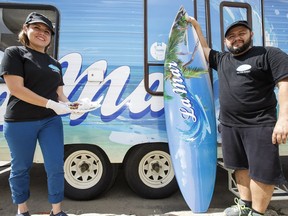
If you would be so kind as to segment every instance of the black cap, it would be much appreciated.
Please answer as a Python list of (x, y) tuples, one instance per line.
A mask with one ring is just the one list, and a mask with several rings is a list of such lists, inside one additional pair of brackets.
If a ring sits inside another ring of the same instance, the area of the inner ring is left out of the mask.
[(47, 17), (43, 15), (36, 12), (33, 12), (29, 14), (26, 19), (25, 24), (40, 23), (42, 23), (46, 25), (51, 31), (54, 36), (54, 31), (52, 23)]
[(228, 26), (225, 32), (225, 37), (226, 37), (228, 32), (233, 28), (237, 26), (243, 26), (247, 28), (251, 31), (252, 29), (248, 23), (248, 22), (244, 20), (242, 20), (234, 22)]

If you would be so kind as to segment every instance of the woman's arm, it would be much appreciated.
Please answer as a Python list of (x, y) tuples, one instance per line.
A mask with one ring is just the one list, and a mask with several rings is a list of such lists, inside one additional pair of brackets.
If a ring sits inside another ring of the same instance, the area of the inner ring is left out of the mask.
[(60, 101), (66, 103), (64, 102), (69, 102), (69, 101), (65, 94), (64, 95), (63, 86), (59, 86), (57, 90), (58, 97), (58, 101)]
[[(3, 76), (10, 93), (10, 94), (20, 99), (21, 100), (31, 104), (47, 108), (49, 108), (55, 111), (55, 113), (59, 115), (64, 114), (72, 112), (71, 111), (67, 105), (63, 104), (50, 100), (47, 99), (35, 93), (24, 86), (24, 80), (22, 77), (15, 75), (5, 75)], [(64, 102), (69, 102), (67, 98), (63, 93), (63, 87), (61, 87), (59, 91), (61, 99)]]
[(46, 107), (46, 105), (48, 101), (49, 100), (35, 93), (24, 86), (24, 80), (21, 76), (13, 75), (4, 75), (3, 77), (8, 88), (11, 94), (12, 95), (28, 103), (43, 107)]

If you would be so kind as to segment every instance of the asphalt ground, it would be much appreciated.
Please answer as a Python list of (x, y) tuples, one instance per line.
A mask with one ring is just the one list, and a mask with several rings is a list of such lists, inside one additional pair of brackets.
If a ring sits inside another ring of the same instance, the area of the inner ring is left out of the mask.
[[(226, 170), (220, 167), (218, 167), (214, 194), (209, 208), (207, 212), (202, 214), (193, 214), (186, 204), (179, 190), (170, 197), (163, 199), (145, 199), (140, 197), (131, 190), (127, 184), (123, 174), (123, 170), (120, 169), (115, 183), (111, 189), (100, 197), (94, 200), (86, 201), (76, 201), (65, 198), (63, 202), (63, 210), (70, 216), (78, 215), (85, 216), (100, 216), (104, 215), (109, 216), (123, 215), (148, 216), (186, 216), (199, 215), (214, 216), (223, 215), (222, 213), (225, 208), (233, 204), (233, 200), (235, 195), (228, 190), (228, 174)], [(42, 164), (34, 164), (34, 165), (31, 171), (31, 196), (28, 202), (30, 212), (33, 216), (48, 215), (51, 207), (47, 200), (46, 175)], [(12, 204), (9, 185), (8, 182), (9, 172), (6, 172), (0, 175), (0, 216), (13, 216), (16, 212), (16, 206)], [(288, 216), (288, 200), (275, 200), (270, 203), (268, 210), (265, 215), (269, 216), (286, 215)], [(283, 162), (283, 167), (286, 177), (288, 173), (288, 156)]]

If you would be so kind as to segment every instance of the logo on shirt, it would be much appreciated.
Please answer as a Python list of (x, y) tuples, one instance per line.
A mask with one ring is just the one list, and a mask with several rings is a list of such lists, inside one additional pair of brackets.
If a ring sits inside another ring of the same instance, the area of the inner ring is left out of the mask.
[(247, 64), (244, 64), (240, 66), (236, 69), (238, 75), (239, 74), (246, 74), (251, 72), (251, 70), (252, 66)]
[(52, 69), (52, 71), (59, 73), (60, 71), (60, 69), (56, 66), (51, 64), (47, 66)]

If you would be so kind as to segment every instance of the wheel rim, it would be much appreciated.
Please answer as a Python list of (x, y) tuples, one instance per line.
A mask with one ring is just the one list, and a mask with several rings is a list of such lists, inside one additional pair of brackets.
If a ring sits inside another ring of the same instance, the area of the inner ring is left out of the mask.
[(97, 155), (90, 151), (83, 150), (79, 150), (79, 151), (74, 152), (67, 157), (64, 164), (65, 180), (72, 186), (78, 189), (87, 189), (92, 187), (97, 184), (100, 180), (103, 174), (103, 165), (101, 161)]
[(139, 164), (138, 173), (139, 171), (139, 176), (142, 182), (149, 187), (154, 188), (160, 188), (164, 187), (170, 183), (173, 180), (174, 176), (174, 172), (172, 167), (172, 163), (169, 154), (163, 151), (152, 151), (145, 155), (142, 159)]

